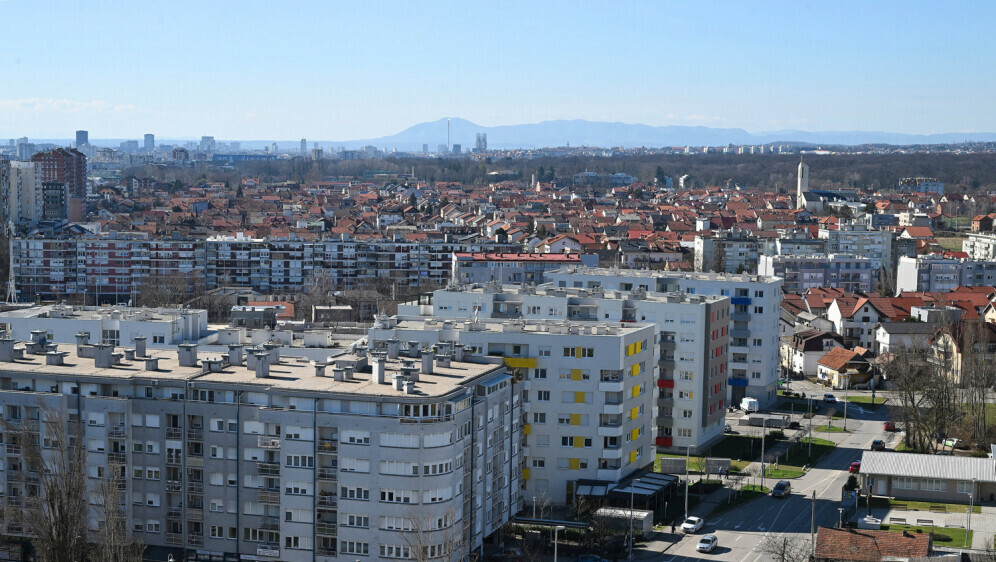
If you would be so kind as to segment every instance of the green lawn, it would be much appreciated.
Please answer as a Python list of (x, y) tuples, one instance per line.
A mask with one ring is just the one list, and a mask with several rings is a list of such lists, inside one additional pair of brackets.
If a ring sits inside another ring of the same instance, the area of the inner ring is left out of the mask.
[(733, 509), (769, 493), (770, 489), (766, 487), (762, 487), (757, 484), (749, 484), (742, 487), (739, 493), (731, 494), (727, 503), (719, 504), (709, 515), (714, 516)]
[(845, 430), (841, 425), (818, 425), (813, 427), (813, 431), (817, 432), (821, 432), (838, 433), (850, 432), (849, 430)]
[(812, 458), (809, 457), (809, 446), (810, 438), (802, 438), (799, 443), (790, 449), (787, 454), (780, 459), (780, 462), (790, 466), (801, 466), (805, 465), (812, 466), (820, 459), (834, 449), (836, 445), (833, 441), (826, 439), (816, 437), (812, 438)]
[[(930, 512), (931, 508), (939, 506), (944, 508), (947, 513), (965, 513), (969, 504), (914, 501), (907, 501), (879, 496), (872, 496), (872, 508), (889, 508), (904, 507), (908, 510)], [(861, 496), (859, 502), (859, 506), (867, 506), (865, 497)], [(981, 513), (981, 508), (978, 504), (973, 507), (973, 513)]]
[(770, 465), (766, 466), (765, 475), (766, 477), (778, 479), (791, 479), (800, 477), (804, 475), (804, 471), (799, 467), (786, 466), (780, 465), (777, 469)]
[(946, 250), (953, 251), (962, 251), (963, 247), (962, 242), (967, 239), (964, 237), (936, 237), (937, 242)]
[[(880, 530), (899, 532), (904, 531), (926, 533), (933, 533), (933, 538), (936, 543), (940, 543), (945, 546), (955, 547), (959, 548), (966, 544), (965, 529), (942, 527), (921, 526), (909, 525), (887, 525), (883, 524)], [(972, 531), (968, 531), (967, 545), (971, 546), (973, 533)]]
[[(695, 456), (689, 457), (689, 468), (690, 472), (700, 473), (704, 472), (705, 457)], [(748, 466), (751, 461), (747, 460), (731, 460), (731, 472), (739, 472)], [(685, 455), (662, 453), (658, 455), (658, 459), (662, 457), (679, 458), (685, 458)], [(660, 461), (655, 462), (655, 470), (660, 471)]]
[(862, 409), (874, 411), (877, 410), (887, 403), (887, 399), (877, 395), (873, 403), (871, 396), (860, 396), (848, 396), (847, 400), (849, 403), (859, 405)]

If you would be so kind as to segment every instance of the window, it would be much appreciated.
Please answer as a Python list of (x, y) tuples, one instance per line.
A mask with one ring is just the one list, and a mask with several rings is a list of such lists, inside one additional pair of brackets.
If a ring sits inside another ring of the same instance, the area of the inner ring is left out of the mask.
[(546, 423), (546, 413), (533, 413), (533, 423), (538, 424), (542, 424)]
[(381, 529), (392, 530), (408, 531), (413, 529), (413, 525), (411, 520), (407, 518), (394, 516), (381, 516)]
[(758, 338), (754, 338), (756, 339), (753, 339), (753, 346), (757, 347), (761, 347), (763, 344), (763, 340)]
[(754, 313), (757, 314), (762, 314), (764, 311), (763, 306), (755, 306), (754, 309)]
[(694, 372), (690, 371), (684, 371), (684, 370), (679, 372), (679, 376), (680, 380), (685, 381), (690, 381), (694, 380)]
[(406, 545), (399, 545), (381, 544), (379, 548), (379, 553), (382, 558), (399, 558), (406, 559), (410, 558), (410, 547)]
[(683, 410), (682, 411), (682, 417), (688, 419), (692, 418), (693, 414), (692, 410), (685, 409)]
[[(538, 356), (543, 357), (547, 357), (551, 356), (551, 348), (547, 346), (548, 347), (539, 347), (538, 354)], [(536, 313), (539, 313), (538, 309)]]
[(544, 468), (545, 466), (545, 458), (533, 458), (532, 461), (532, 467), (535, 468)]
[(341, 553), (346, 554), (352, 554), (369, 555), (369, 544), (355, 541), (340, 541)]
[(390, 475), (411, 476), (417, 476), (419, 472), (417, 463), (406, 461), (380, 461), (380, 474)]
[(310, 468), (314, 467), (314, 456), (298, 455), (288, 455), (286, 458), (286, 467)]
[(380, 492), (380, 501), (388, 503), (412, 503), (413, 492), (405, 490), (382, 489)]
[(153, 338), (153, 344), (164, 344), (165, 342), (165, 336), (161, 335), (154, 335)]
[(544, 391), (540, 390), (542, 391), (537, 391), (537, 401), (550, 401), (550, 391)]
[(755, 290), (754, 293), (754, 297), (757, 298), (763, 298), (764, 296), (764, 291), (762, 290)]
[(216, 499), (211, 499), (209, 506), (209, 510), (212, 512), (224, 512), (224, 504), (222, 500)]
[(563, 357), (582, 358), (592, 358), (594, 355), (594, 348), (572, 347), (564, 347), (563, 350)]
[(958, 481), (957, 484), (957, 492), (960, 494), (969, 494), (973, 493), (973, 487), (971, 482), (965, 481)]
[(148, 532), (159, 533), (161, 528), (161, 523), (157, 520), (151, 520), (146, 522), (146, 531)]
[(366, 431), (360, 431), (346, 430), (342, 432), (342, 441), (346, 443), (368, 445), (370, 442), (370, 433)]
[(692, 430), (688, 428), (678, 428), (677, 431), (677, 435), (678, 437), (689, 438), (692, 436)]
[(212, 525), (210, 528), (210, 537), (213, 538), (220, 539), (225, 537), (224, 527)]
[(362, 500), (369, 500), (369, 489), (357, 487), (348, 487), (342, 486), (340, 492), (340, 497), (345, 499)]
[(156, 468), (148, 468), (146, 471), (146, 479), (153, 480), (160, 480), (160, 469)]
[(693, 399), (693, 392), (691, 391), (679, 391), (678, 394), (678, 398), (682, 400), (689, 400)]
[(534, 378), (539, 379), (546, 379), (547, 377), (547, 370), (544, 368), (538, 368), (534, 370)]
[(917, 489), (917, 481), (915, 478), (907, 477), (894, 477), (893, 480), (893, 487), (900, 489), (913, 490)]
[(578, 436), (575, 437), (571, 436), (562, 436), (562, 447), (592, 447), (592, 439), (590, 438)]
[(922, 479), (921, 482), (920, 489), (923, 491), (928, 491), (941, 492), (946, 491), (947, 487), (945, 481), (940, 479)]

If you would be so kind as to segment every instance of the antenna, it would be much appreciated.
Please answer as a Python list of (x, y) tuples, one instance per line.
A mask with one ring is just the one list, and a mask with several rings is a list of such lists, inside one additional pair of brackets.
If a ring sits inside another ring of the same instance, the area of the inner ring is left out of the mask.
[(14, 227), (12, 222), (8, 222), (6, 227), (9, 246), (9, 276), (7, 289), (6, 302), (10, 304), (16, 303), (17, 301), (15, 282), (14, 263), (13, 247)]

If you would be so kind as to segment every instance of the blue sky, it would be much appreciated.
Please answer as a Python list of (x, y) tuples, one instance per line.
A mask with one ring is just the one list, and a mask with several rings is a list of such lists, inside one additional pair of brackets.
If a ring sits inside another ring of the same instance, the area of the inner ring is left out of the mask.
[(996, 19), (996, 2), (839, 2), (813, 1), (566, 2), (550, 1), (440, 2), (232, 1), (142, 0), (137, 2), (0, 0), (0, 137), (70, 138), (77, 128), (89, 129), (92, 138), (137, 138), (149, 131), (164, 139), (213, 135), (220, 139), (281, 139), (348, 140), (390, 135), (413, 124), (452, 115), (490, 126), (575, 118), (636, 123), (739, 127), (755, 132), (794, 128), (806, 130), (875, 130), (909, 133), (996, 131), (996, 43), (990, 27)]

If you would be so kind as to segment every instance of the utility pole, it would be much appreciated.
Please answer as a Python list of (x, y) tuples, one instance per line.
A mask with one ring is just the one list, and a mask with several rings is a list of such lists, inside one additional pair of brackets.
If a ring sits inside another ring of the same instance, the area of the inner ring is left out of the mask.
[(686, 446), (686, 478), (685, 501), (684, 518), (687, 519), (688, 517), (688, 506), (689, 484), (689, 472), (690, 450), (690, 446)]
[(845, 375), (845, 387), (844, 406), (844, 410), (843, 429), (846, 433), (847, 412), (849, 382), (851, 374), (848, 370)]
[(810, 395), (809, 404), (809, 437), (807, 458), (811, 463), (812, 451), (812, 442), (813, 438), (812, 434), (813, 428), (813, 419), (815, 415), (813, 408), (813, 399)]
[(812, 550), (811, 555), (815, 558), (815, 518), (816, 498), (816, 494), (815, 490), (812, 491), (811, 514), (811, 548)]
[(634, 497), (635, 487), (631, 481), (630, 487), (631, 491), (630, 504), (630, 517), (628, 549), (629, 549), (628, 556), (628, 560), (633, 561), (633, 521), (634, 501)]
[(765, 428), (766, 419), (762, 417), (762, 436), (761, 453), (762, 451), (761, 460), (760, 482), (761, 492), (764, 488), (765, 456), (765, 448), (766, 426)]

